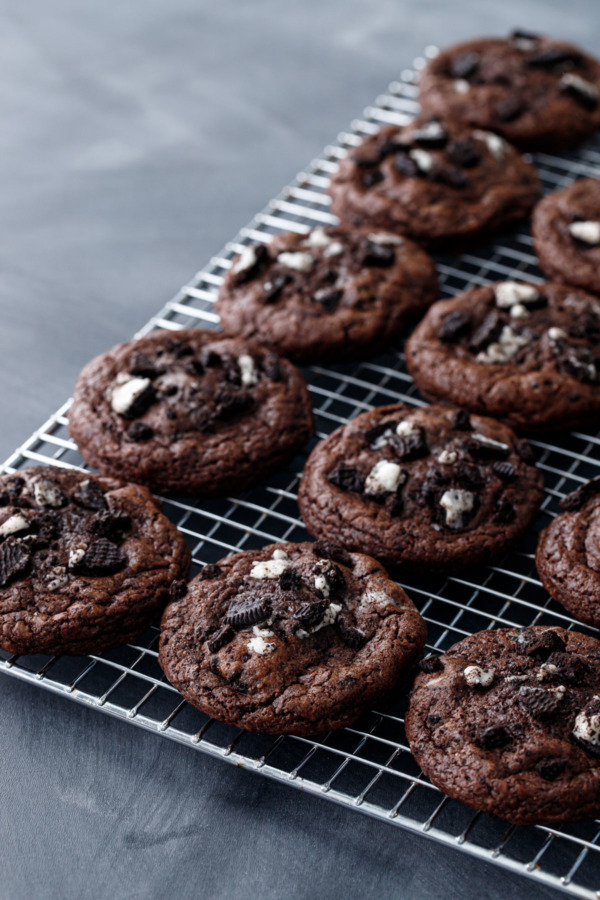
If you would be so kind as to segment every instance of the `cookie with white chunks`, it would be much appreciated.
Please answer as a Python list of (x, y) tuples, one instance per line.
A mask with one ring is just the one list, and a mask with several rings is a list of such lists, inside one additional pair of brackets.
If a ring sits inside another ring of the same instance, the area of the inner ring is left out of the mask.
[(420, 247), (402, 237), (379, 231), (365, 232), (319, 227), (306, 234), (286, 233), (277, 236), (268, 244), (251, 246), (235, 259), (220, 291), (215, 305), (225, 331), (260, 343), (296, 362), (343, 361), (379, 352), (399, 338), (413, 320), (424, 312), (438, 296), (438, 282), (434, 262)]
[(600, 628), (600, 478), (594, 478), (563, 499), (560, 504), (563, 510), (540, 534), (536, 554), (536, 566), (544, 588), (575, 617), (588, 624)]
[(535, 247), (541, 269), (551, 278), (600, 295), (600, 180), (593, 178), (578, 179), (562, 190), (549, 194), (535, 206), (532, 221), (532, 230)]
[(402, 127), (387, 127), (366, 138), (343, 159), (331, 180), (332, 210), (346, 226), (388, 231), (406, 235), (423, 244), (463, 246), (468, 238), (491, 231), (527, 216), (540, 194), (540, 185), (535, 170), (516, 149), (496, 134), (471, 128), (448, 120), (422, 118)]
[(317, 538), (336, 541), (349, 550), (366, 552), (388, 565), (397, 565), (423, 573), (460, 570), (492, 562), (525, 532), (535, 516), (542, 498), (542, 476), (533, 464), (533, 453), (526, 441), (519, 441), (510, 429), (496, 421), (436, 406), (418, 409), (405, 405), (390, 405), (365, 412), (337, 430), (315, 447), (306, 464), (299, 489), (298, 503), (308, 530)]
[(80, 471), (34, 466), (0, 478), (0, 649), (11, 653), (83, 655), (122, 645), (135, 638), (151, 625), (168, 600), (171, 587), (188, 576), (191, 554), (181, 533), (161, 511), (148, 489)]
[(430, 60), (421, 75), (419, 85), (419, 100), (424, 114), (447, 115), (465, 124), (494, 131), (524, 149), (548, 151), (572, 147), (593, 134), (600, 125), (600, 63), (572, 44), (516, 30), (506, 39), (480, 38), (449, 47)]
[(447, 403), (502, 420), (521, 433), (535, 433), (575, 427), (600, 414), (600, 300), (577, 289), (554, 283), (533, 284), (505, 281), (470, 290), (451, 299), (436, 303), (415, 329), (406, 346), (406, 364), (421, 394), (429, 399)]
[(425, 774), (444, 793), (476, 809), (489, 812), (518, 825), (585, 820), (600, 816), (600, 642), (595, 638), (560, 628), (533, 627), (522, 629), (501, 629), (481, 632), (465, 638), (442, 655), (422, 661), (404, 721), (410, 749)]
[(314, 427), (309, 393), (301, 374), (290, 362), (253, 343), (213, 331), (192, 329), (177, 331), (158, 331), (118, 346), (91, 361), (80, 374), (69, 415), (69, 430), (85, 460), (103, 473), (142, 483), (159, 492), (204, 496), (220, 495), (252, 486), (292, 458), (310, 436)]
[(352, 723), (375, 699), (401, 688), (414, 664), (421, 658), (426, 636), (425, 623), (404, 591), (392, 581), (379, 563), (361, 554), (350, 554), (333, 545), (324, 543), (277, 543), (256, 551), (241, 552), (206, 567), (189, 584), (187, 594), (166, 607), (161, 624), (159, 662), (169, 680), (191, 704), (219, 721), (248, 730), (274, 734), (315, 734)]

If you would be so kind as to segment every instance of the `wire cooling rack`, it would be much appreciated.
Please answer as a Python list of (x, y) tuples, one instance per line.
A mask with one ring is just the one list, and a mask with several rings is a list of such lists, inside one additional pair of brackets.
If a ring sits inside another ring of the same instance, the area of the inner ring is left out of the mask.
[[(600, 821), (561, 827), (512, 828), (493, 816), (478, 814), (445, 797), (423, 776), (408, 750), (403, 727), (404, 702), (365, 714), (354, 726), (316, 738), (259, 736), (221, 725), (192, 709), (166, 681), (157, 663), (158, 629), (154, 626), (136, 643), (94, 657), (16, 657), (0, 652), (1, 671), (243, 767), (429, 837), (576, 896), (600, 898)], [(469, 633), (498, 626), (559, 625), (590, 631), (570, 617), (542, 590), (533, 564), (536, 534), (557, 511), (560, 498), (600, 472), (600, 434), (577, 432), (560, 438), (558, 444), (534, 440), (547, 486), (539, 519), (521, 545), (476, 581), (470, 577), (415, 579), (402, 583), (428, 622), (428, 648), (442, 651)], [(259, 214), (138, 333), (138, 337), (156, 328), (216, 327), (213, 299), (232, 258), (247, 243), (266, 240), (283, 229), (302, 232), (318, 224), (334, 224), (325, 191), (331, 174), (347, 149), (384, 124), (404, 124), (417, 113), (416, 82), (425, 59), (416, 60), (363, 115)], [(274, 474), (264, 485), (241, 496), (198, 503), (164, 498), (164, 509), (190, 542), (195, 568), (241, 549), (254, 549), (273, 541), (297, 541), (309, 538), (298, 515), (296, 491), (305, 456), (299, 456), (286, 471)], [(395, 401), (423, 404), (405, 369), (403, 353), (395, 352), (351, 366), (315, 366), (306, 371), (316, 415), (318, 439), (367, 408)], [(504, 277), (540, 281), (529, 231), (523, 227), (459, 257), (437, 257), (443, 297)], [(67, 430), (68, 401), (5, 462), (5, 472), (36, 464), (85, 467)], [(600, 141), (574, 153), (558, 156), (539, 153), (534, 158), (546, 190), (560, 189), (577, 176), (600, 176)]]

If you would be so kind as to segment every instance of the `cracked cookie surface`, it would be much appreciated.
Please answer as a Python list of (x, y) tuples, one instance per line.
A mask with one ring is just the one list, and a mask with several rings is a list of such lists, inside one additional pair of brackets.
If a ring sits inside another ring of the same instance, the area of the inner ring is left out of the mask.
[(410, 749), (426, 775), (446, 794), (476, 809), (491, 812), (515, 824), (556, 823), (594, 818), (600, 814), (600, 642), (592, 637), (559, 628), (534, 627), (522, 629), (501, 629), (481, 632), (466, 638), (441, 655), (423, 660), (404, 721)]
[(285, 463), (300, 449), (313, 431), (312, 410), (308, 391), (302, 376), (292, 364), (258, 345), (213, 331), (192, 329), (177, 331), (160, 331), (118, 346), (91, 361), (82, 372), (77, 383), (69, 416), (69, 429), (85, 460), (103, 473), (145, 484), (157, 491), (194, 495), (217, 495), (251, 486)]
[(147, 488), (81, 472), (50, 467), (33, 467), (0, 477), (0, 648), (9, 652), (84, 655), (124, 644), (145, 630), (165, 605), (172, 582), (188, 577), (191, 555), (182, 535), (163, 513)]
[(296, 362), (349, 360), (365, 354), (374, 354), (398, 339), (409, 323), (425, 311), (437, 297), (438, 282), (434, 262), (421, 248), (404, 238), (384, 232), (349, 232), (339, 228), (318, 227), (305, 235), (286, 233), (276, 236), (269, 244), (250, 247), (235, 259), (219, 293), (216, 310), (226, 331), (257, 341)]
[(298, 502), (309, 532), (319, 538), (336, 541), (349, 550), (366, 552), (385, 563), (427, 572), (433, 564), (437, 570), (455, 570), (487, 563), (501, 555), (529, 527), (542, 499), (542, 476), (533, 464), (533, 454), (527, 442), (518, 440), (510, 429), (496, 421), (437, 406), (418, 409), (407, 405), (382, 406), (361, 414), (317, 445), (308, 458), (299, 488)]
[(159, 662), (170, 682), (198, 709), (227, 724), (265, 733), (315, 734), (351, 723), (378, 697), (398, 688), (422, 654), (426, 633), (425, 623), (406, 594), (376, 561), (360, 554), (350, 554), (326, 542), (272, 544), (259, 551), (241, 552), (206, 567), (189, 584), (187, 594), (167, 607), (162, 617)]

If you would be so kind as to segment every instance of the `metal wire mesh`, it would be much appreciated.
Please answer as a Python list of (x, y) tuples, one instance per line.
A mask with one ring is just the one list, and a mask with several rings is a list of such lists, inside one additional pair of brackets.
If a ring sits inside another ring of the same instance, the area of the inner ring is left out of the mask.
[[(408, 751), (403, 728), (403, 705), (367, 712), (354, 726), (316, 738), (269, 737), (246, 733), (214, 722), (189, 706), (165, 680), (157, 664), (157, 628), (153, 627), (137, 643), (87, 658), (0, 656), (1, 671), (239, 765), (435, 839), (576, 896), (600, 898), (600, 822), (588, 822), (562, 828), (517, 828), (444, 798), (422, 774)], [(560, 438), (558, 445), (535, 440), (546, 482), (545, 498), (537, 523), (518, 548), (489, 570), (482, 579), (433, 577), (402, 582), (428, 622), (428, 648), (442, 650), (471, 632), (497, 626), (560, 625), (590, 631), (567, 615), (541, 588), (533, 563), (536, 533), (557, 511), (559, 498), (600, 472), (600, 434), (581, 431)], [(387, 123), (405, 123), (417, 113), (415, 81), (425, 60), (419, 59), (345, 132), (258, 215), (143, 328), (139, 336), (156, 328), (211, 327), (219, 322), (212, 308), (215, 294), (233, 255), (249, 242), (265, 241), (282, 230), (304, 231), (318, 224), (334, 224), (325, 190), (340, 157), (364, 135)], [(190, 542), (195, 568), (237, 550), (258, 548), (271, 541), (308, 539), (296, 505), (296, 488), (305, 457), (300, 455), (287, 470), (273, 475), (265, 484), (241, 496), (198, 503), (164, 498), (164, 509)], [(314, 366), (306, 371), (316, 414), (318, 439), (367, 408), (392, 401), (422, 403), (405, 369), (402, 351), (395, 351), (363, 363), (329, 367)], [(529, 231), (523, 227), (459, 257), (437, 257), (443, 297), (502, 277), (540, 280)], [(85, 466), (66, 430), (68, 402), (5, 462), (5, 472), (29, 465)], [(546, 190), (561, 188), (577, 176), (600, 175), (600, 141), (574, 153), (555, 156), (539, 153), (534, 158)]]

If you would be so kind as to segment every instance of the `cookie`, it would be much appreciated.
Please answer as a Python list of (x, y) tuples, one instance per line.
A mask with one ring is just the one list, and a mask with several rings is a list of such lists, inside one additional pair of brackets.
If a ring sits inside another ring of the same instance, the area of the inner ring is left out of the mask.
[(445, 120), (423, 118), (403, 127), (387, 127), (366, 138), (343, 159), (331, 181), (332, 210), (345, 225), (387, 230), (407, 235), (420, 242), (436, 245), (444, 243), (463, 244), (472, 236), (495, 229), (526, 216), (539, 196), (540, 186), (534, 169), (517, 150), (497, 135)]
[(425, 623), (403, 590), (394, 583), (379, 563), (361, 554), (349, 554), (328, 543), (284, 543), (235, 554), (207, 567), (189, 584), (187, 594), (166, 607), (161, 624), (159, 662), (170, 682), (199, 710), (226, 724), (264, 733), (307, 735), (351, 724), (375, 699), (398, 688), (422, 653), (426, 635)]
[(316, 537), (337, 542), (349, 550), (365, 552), (388, 564), (419, 571), (454, 571), (492, 562), (525, 532), (535, 515), (542, 498), (542, 477), (533, 464), (532, 451), (526, 441), (518, 441), (510, 429), (496, 421), (438, 407), (416, 409), (407, 405), (390, 405), (361, 414), (318, 444), (308, 458), (299, 488), (298, 502), (307, 528)]
[(167, 601), (172, 584), (187, 577), (191, 554), (180, 531), (162, 514), (160, 507), (146, 488), (75, 470), (33, 466), (0, 478), (0, 648), (10, 653), (86, 655), (124, 644), (138, 636), (152, 623)]
[(586, 178), (575, 181), (565, 189), (549, 194), (535, 207), (532, 219), (532, 226), (535, 248), (541, 269), (551, 278), (600, 295), (600, 179)]
[(296, 362), (325, 362), (350, 360), (380, 351), (398, 339), (410, 321), (422, 313), (437, 298), (438, 282), (434, 264), (430, 257), (414, 243), (395, 235), (378, 232), (349, 232), (339, 228), (317, 227), (307, 235), (292, 233), (280, 234), (268, 244), (251, 246), (235, 259), (220, 291), (215, 307), (225, 330), (260, 343)]
[(464, 124), (497, 132), (523, 149), (548, 151), (572, 147), (593, 134), (600, 125), (600, 64), (571, 43), (515, 31), (508, 39), (476, 39), (450, 47), (428, 62), (420, 78), (419, 99), (424, 114), (448, 116)]
[(520, 432), (531, 433), (570, 428), (586, 423), (600, 412), (600, 301), (582, 291), (555, 283), (532, 285), (510, 280), (470, 290), (451, 299), (436, 303), (417, 327), (406, 345), (406, 364), (420, 392), (427, 398), (459, 406), (474, 412), (499, 418)]
[(600, 478), (596, 478), (584, 484), (574, 492), (563, 499), (560, 504), (563, 510), (540, 535), (536, 553), (536, 564), (542, 583), (546, 590), (574, 616), (584, 622), (600, 628)]
[(462, 640), (441, 656), (426, 659), (416, 680), (405, 721), (410, 749), (425, 774), (446, 794), (478, 810), (492, 813), (516, 825), (569, 822), (600, 816), (600, 642), (594, 638), (559, 628), (534, 627), (523, 629), (501, 629), (477, 633)]
[(282, 465), (300, 449), (312, 432), (312, 409), (306, 385), (298, 370), (289, 362), (250, 342), (226, 337), (215, 331), (196, 330), (160, 331), (116, 347), (91, 361), (83, 370), (76, 385), (69, 420), (69, 430), (85, 460), (101, 472), (145, 484), (156, 491), (192, 495), (220, 495), (249, 487)]

